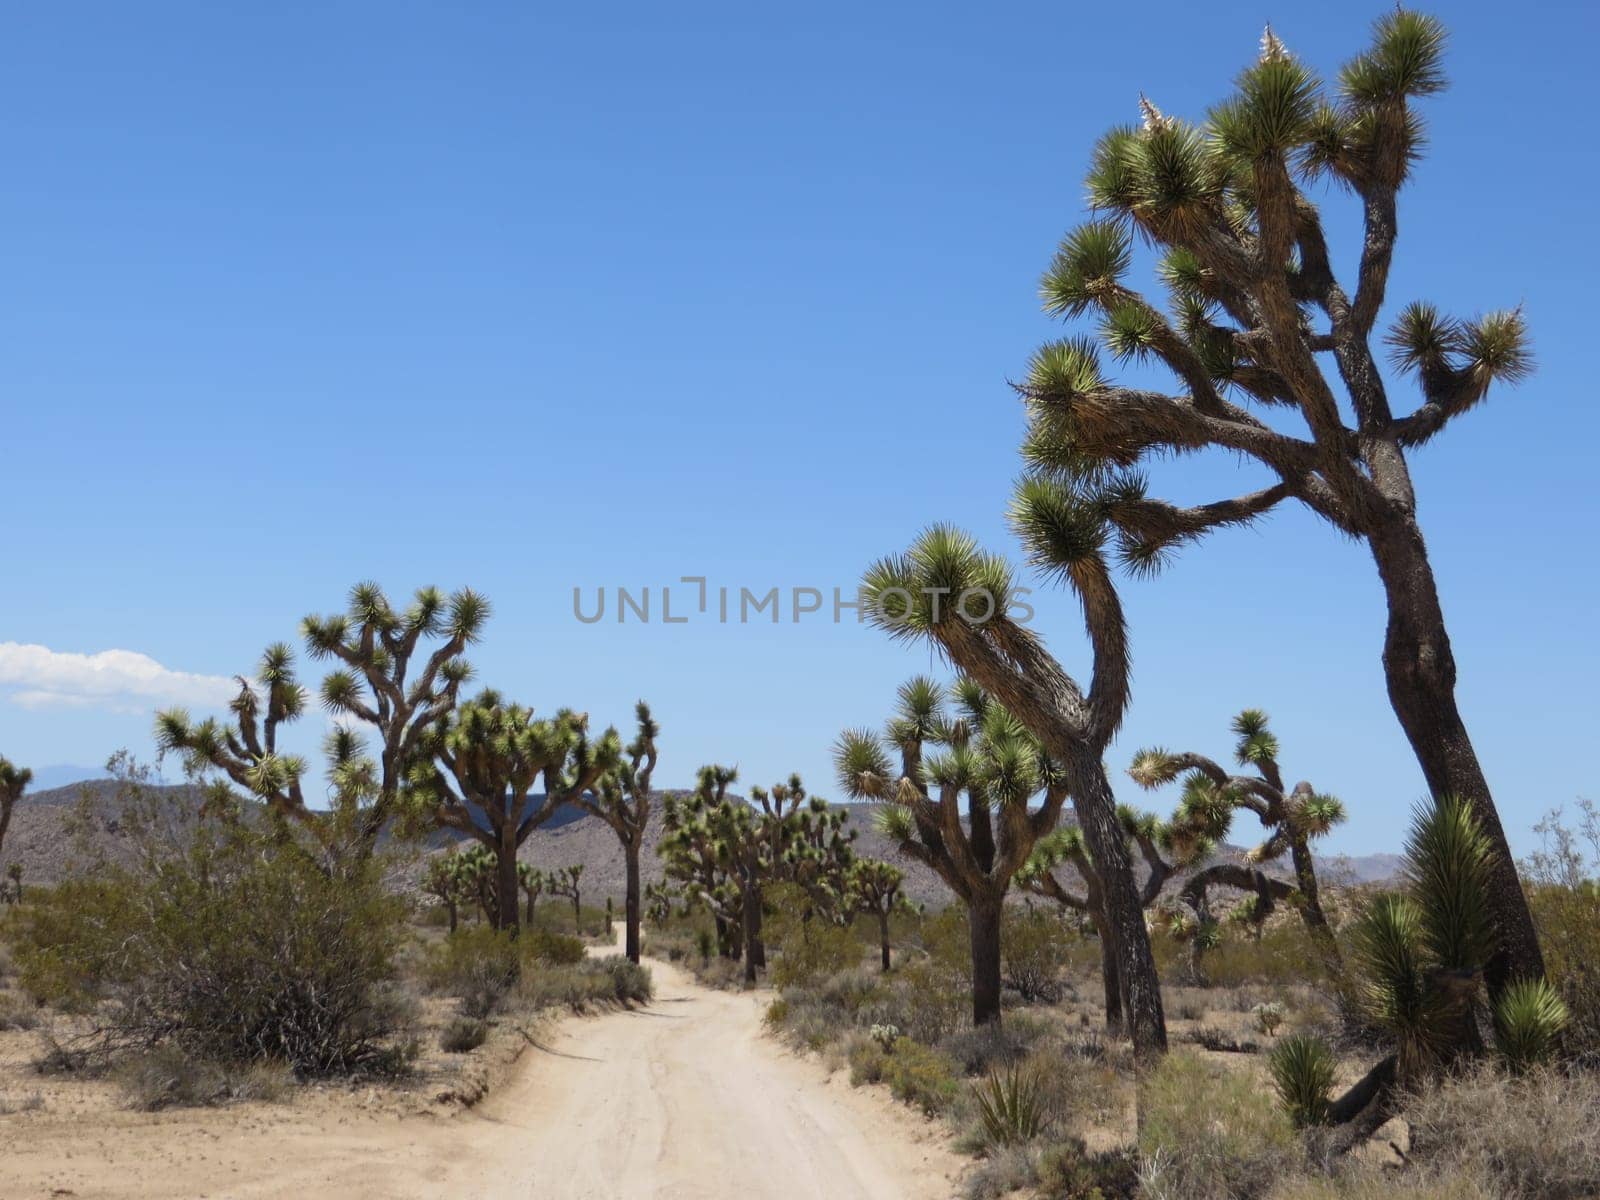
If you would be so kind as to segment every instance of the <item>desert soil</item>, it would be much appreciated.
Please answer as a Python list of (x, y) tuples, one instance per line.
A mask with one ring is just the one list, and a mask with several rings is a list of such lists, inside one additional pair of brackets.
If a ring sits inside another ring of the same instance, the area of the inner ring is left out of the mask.
[[(538, 1035), (476, 1106), (465, 1110), (415, 1095), (398, 1100), (378, 1089), (298, 1089), (294, 1102), (140, 1114), (102, 1103), (74, 1106), (53, 1086), (41, 1109), (0, 1116), (0, 1197), (253, 1198), (345, 1197), (390, 1200), (419, 1197), (549, 1200), (655, 1197), (686, 1200), (823, 1200), (945, 1200), (953, 1194), (962, 1161), (942, 1144), (939, 1131), (875, 1089), (852, 1089), (847, 1079), (786, 1050), (762, 1031), (762, 996), (706, 990), (670, 964), (652, 960), (658, 998), (646, 1009), (562, 1021)], [(1, 1063), (7, 1084), (18, 1083), (17, 1062)]]

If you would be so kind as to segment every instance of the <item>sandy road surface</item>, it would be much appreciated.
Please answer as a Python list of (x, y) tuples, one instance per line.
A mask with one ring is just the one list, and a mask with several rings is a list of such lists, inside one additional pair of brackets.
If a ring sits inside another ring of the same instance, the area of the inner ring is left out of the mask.
[(367, 1114), (353, 1095), (347, 1112), (316, 1119), (268, 1106), (152, 1115), (120, 1114), (94, 1127), (48, 1119), (27, 1122), (26, 1136), (13, 1139), (0, 1116), (0, 1197), (199, 1197), (283, 1200), (328, 1196), (389, 1200), (424, 1197), (542, 1200), (661, 1197), (665, 1200), (945, 1200), (953, 1194), (961, 1161), (941, 1144), (937, 1130), (878, 1093), (852, 1089), (842, 1074), (829, 1078), (818, 1063), (793, 1056), (761, 1032), (759, 996), (709, 991), (665, 963), (652, 962), (658, 999), (646, 1010), (564, 1021), (541, 1047), (524, 1052), (509, 1078), (475, 1109), (449, 1116)]

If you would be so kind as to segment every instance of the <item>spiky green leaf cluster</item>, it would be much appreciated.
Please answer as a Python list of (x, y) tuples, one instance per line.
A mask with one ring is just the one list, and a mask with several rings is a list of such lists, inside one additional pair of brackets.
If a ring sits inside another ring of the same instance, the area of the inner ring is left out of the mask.
[(1570, 1020), (1569, 1010), (1562, 997), (1548, 981), (1543, 979), (1521, 979), (1513, 982), (1504, 989), (1493, 1008), (1496, 1050), (1513, 1070), (1522, 1071), (1553, 1058)]
[(1277, 1044), (1269, 1056), (1269, 1067), (1277, 1093), (1285, 1109), (1298, 1128), (1322, 1123), (1328, 1116), (1337, 1063), (1332, 1050), (1321, 1038), (1304, 1034), (1290, 1034)]

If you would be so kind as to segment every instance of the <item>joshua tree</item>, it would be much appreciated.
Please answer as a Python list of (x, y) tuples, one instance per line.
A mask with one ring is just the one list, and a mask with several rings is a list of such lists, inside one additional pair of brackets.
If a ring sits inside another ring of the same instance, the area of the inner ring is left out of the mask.
[(543, 872), (527, 863), (519, 862), (517, 868), (519, 885), (526, 899), (526, 908), (524, 922), (529, 926), (533, 926), (537, 899), (548, 887), (549, 879)]
[(24, 868), (22, 862), (14, 861), (7, 865), (6, 874), (11, 883), (9, 891), (9, 899), (12, 904), (20, 904), (23, 897), (23, 886)]
[[(563, 805), (578, 800), (616, 768), (621, 754), (615, 729), (608, 729), (595, 743), (588, 740), (586, 717), (562, 709), (550, 720), (535, 719), (530, 709), (505, 702), (497, 692), (487, 690), (433, 726), (418, 744), (407, 797), (418, 811), (431, 812), (438, 824), (466, 833), (490, 848), (496, 855), (496, 927), (515, 932), (518, 926), (518, 850), (534, 829), (548, 820)], [(533, 787), (543, 783), (543, 796), (533, 795)]]
[[(1442, 90), (1444, 30), (1436, 19), (1399, 8), (1376, 22), (1371, 47), (1344, 66), (1332, 97), (1269, 29), (1256, 62), (1238, 76), (1236, 92), (1197, 125), (1169, 116), (1141, 98), (1142, 125), (1115, 127), (1096, 146), (1087, 182), (1093, 219), (1068, 234), (1041, 282), (1046, 311), (1065, 317), (1096, 316), (1104, 348), (1117, 360), (1152, 361), (1172, 373), (1176, 393), (1115, 385), (1104, 373), (1094, 340), (1080, 336), (1047, 344), (1034, 355), (1022, 386), (1030, 421), (1023, 451), (1029, 470), (1101, 513), (1115, 530), (1120, 558), (1134, 571), (1153, 571), (1178, 548), (1220, 527), (1248, 524), (1286, 502), (1297, 502), (1371, 551), (1386, 598), (1389, 619), (1382, 657), (1390, 699), (1434, 797), (1466, 798), (1492, 847), (1488, 898), (1499, 947), (1490, 964), (1490, 986), (1543, 974), (1537, 937), (1488, 785), (1455, 699), (1456, 668), (1420, 520), (1408, 456), (1482, 401), (1493, 383), (1515, 384), (1532, 366), (1521, 309), (1462, 321), (1419, 301), (1400, 310), (1384, 338), (1394, 368), (1418, 381), (1421, 400), (1408, 414), (1394, 412), (1372, 342), (1388, 286), (1398, 228), (1397, 197), (1424, 145), (1423, 123), (1411, 101)], [(1221, 449), (1264, 468), (1273, 482), (1261, 490), (1190, 507), (1150, 497), (1142, 466), (1166, 455)], [(1355, 195), (1364, 217), (1354, 294), (1335, 276), (1322, 216), (1303, 186), (1324, 181)], [(1164, 252), (1159, 271), (1171, 294), (1170, 316), (1126, 285), (1134, 235)], [(1287, 412), (1296, 429), (1266, 419)]]
[(645, 916), (656, 926), (663, 926), (670, 916), (675, 895), (674, 889), (666, 882), (645, 885), (643, 896)]
[[(787, 824), (780, 826), (784, 842), (777, 873), (786, 881), (796, 885), (804, 897), (803, 921), (817, 917), (834, 924), (849, 924), (856, 910), (850, 891), (851, 872), (857, 861), (853, 846), (857, 835), (854, 829), (846, 827), (846, 813), (813, 796), (805, 805), (797, 808)], [(790, 782), (798, 785), (797, 777)]]
[[(1025, 727), (969, 678), (955, 685), (960, 711), (953, 719), (945, 710), (945, 690), (928, 677), (915, 677), (899, 689), (897, 707), (881, 738), (871, 729), (846, 730), (834, 745), (840, 784), (851, 797), (891, 802), (880, 814), (880, 826), (904, 854), (932, 868), (968, 909), (975, 1025), (1000, 1020), (1001, 925), (1005, 894), (1037, 841), (1055, 826), (1068, 792), (1056, 766)], [(900, 779), (892, 783), (894, 768), (885, 743), (900, 751)], [(944, 751), (924, 756), (928, 745), (947, 747)], [(1030, 812), (1030, 800), (1043, 792), (1042, 803)]]
[[(1036, 477), (1021, 481), (1011, 517), (1036, 566), (1068, 581), (1080, 600), (1093, 653), (1093, 676), (1086, 691), (1052, 658), (1037, 635), (1010, 615), (1014, 589), (1009, 568), (999, 557), (982, 553), (970, 536), (944, 525), (928, 529), (907, 552), (874, 563), (864, 579), (866, 614), (895, 638), (930, 641), (1030, 732), (1052, 769), (1052, 796), (1071, 794), (1078, 820), (1105, 886), (1105, 900), (1135, 1052), (1144, 1056), (1165, 1051), (1166, 1033), (1158, 980), (1129, 855), (1116, 816), (1115, 801), (1104, 765), (1104, 753), (1121, 722), (1129, 698), (1129, 649), (1122, 609), (1104, 553), (1106, 531), (1102, 515), (1058, 480)], [(1035, 826), (1035, 838), (1054, 826)], [(1025, 859), (1030, 846), (1023, 849), (1012, 870)]]
[(563, 868), (558, 868), (550, 872), (547, 877), (548, 889), (553, 896), (562, 896), (570, 899), (573, 907), (575, 933), (581, 934), (581, 880), (585, 864), (577, 863)]
[(651, 781), (657, 760), (656, 739), (661, 731), (645, 701), (636, 704), (637, 733), (616, 768), (601, 780), (597, 794), (578, 797), (576, 801), (581, 808), (605, 821), (615, 832), (623, 849), (626, 875), (625, 892), (625, 955), (635, 964), (640, 960), (641, 884), (640, 854), (651, 810)]
[[(1254, 774), (1232, 775), (1214, 760), (1193, 752), (1175, 753), (1155, 747), (1137, 752), (1128, 774), (1144, 788), (1157, 788), (1183, 776), (1184, 798), (1180, 807), (1195, 811), (1244, 808), (1253, 812), (1267, 831), (1267, 839), (1248, 853), (1250, 866), (1219, 862), (1197, 872), (1186, 881), (1180, 895), (1202, 925), (1210, 919), (1208, 892), (1213, 887), (1224, 886), (1253, 892), (1240, 915), (1258, 929), (1276, 903), (1287, 903), (1299, 912), (1334, 982), (1342, 987), (1343, 959), (1321, 904), (1311, 842), (1344, 820), (1344, 807), (1336, 797), (1318, 793), (1305, 781), (1288, 790), (1278, 762), (1279, 743), (1268, 727), (1267, 715), (1259, 710), (1244, 710), (1232, 722), (1237, 764), (1254, 768)], [(1289, 853), (1295, 876), (1294, 886), (1268, 876), (1258, 868), (1283, 856)]]
[[(180, 752), (191, 772), (216, 768), (278, 813), (303, 824), (328, 848), (335, 838), (331, 822), (353, 830), (357, 854), (365, 858), (392, 816), (418, 747), (455, 706), (461, 685), (472, 673), (460, 654), (477, 638), (490, 610), (487, 601), (468, 588), (446, 596), (435, 588), (420, 589), (409, 608), (397, 613), (377, 584), (363, 583), (352, 589), (347, 615), (304, 618), (302, 629), (310, 656), (343, 663), (322, 681), (323, 706), (347, 720), (370, 726), (377, 736), (378, 756), (360, 768), (371, 784), (344, 794), (361, 800), (358, 812), (335, 812), (336, 822), (308, 806), (302, 790), (303, 758), (278, 752), (278, 729), (303, 714), (307, 693), (295, 677), (292, 648), (281, 642), (266, 648), (254, 683), (242, 677), (229, 721), (193, 721), (187, 711), (177, 707), (157, 714), (156, 739), (162, 752)], [(359, 740), (344, 743), (365, 752)], [(427, 652), (425, 639), (438, 643)]]
[(725, 794), (735, 774), (730, 768), (702, 767), (696, 795), (685, 800), (672, 799), (664, 810), (666, 833), (659, 848), (666, 860), (668, 877), (681, 882), (694, 900), (707, 904), (719, 921), (719, 936), (736, 919), (746, 982), (755, 983), (758, 970), (766, 965), (762, 935), (764, 890), (771, 882), (802, 882), (818, 864), (819, 844), (831, 841), (839, 829), (824, 800), (809, 797), (798, 775), (770, 789), (751, 788), (751, 805)]
[(449, 857), (452, 861), (458, 889), (458, 902), (470, 901), (476, 906), (481, 921), (493, 924), (497, 908), (496, 886), (497, 882), (497, 860), (493, 849), (480, 842), (475, 842), (453, 852)]
[(664, 834), (656, 850), (663, 860), (666, 877), (688, 904), (702, 904), (712, 913), (719, 956), (736, 959), (743, 955), (741, 895), (729, 878), (729, 868), (717, 852), (706, 815), (729, 803), (728, 788), (737, 778), (737, 768), (709, 764), (700, 769), (696, 791), (691, 797), (667, 796), (663, 812)]
[(873, 915), (878, 925), (881, 951), (881, 970), (887, 973), (891, 968), (890, 918), (896, 913), (915, 911), (902, 891), (905, 874), (890, 863), (874, 859), (857, 859), (850, 865), (846, 877), (847, 892), (857, 912)]
[(15, 806), (31, 782), (33, 777), (31, 769), (18, 767), (0, 755), (0, 851), (3, 851), (4, 842)]
[(459, 903), (470, 897), (457, 852), (432, 857), (424, 873), (422, 886), (424, 893), (435, 898), (447, 909), (449, 933), (457, 931)]

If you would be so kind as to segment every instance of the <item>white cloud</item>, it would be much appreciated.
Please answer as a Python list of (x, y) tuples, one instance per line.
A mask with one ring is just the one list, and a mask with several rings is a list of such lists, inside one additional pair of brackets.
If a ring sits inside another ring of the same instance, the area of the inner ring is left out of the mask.
[(41, 645), (0, 642), (0, 689), (10, 689), (8, 700), (27, 708), (102, 708), (122, 712), (139, 712), (166, 705), (183, 705), (206, 709), (224, 707), (237, 691), (237, 682), (231, 678), (172, 670), (146, 655), (118, 648), (91, 654), (58, 652)]

